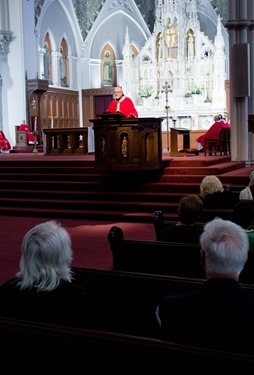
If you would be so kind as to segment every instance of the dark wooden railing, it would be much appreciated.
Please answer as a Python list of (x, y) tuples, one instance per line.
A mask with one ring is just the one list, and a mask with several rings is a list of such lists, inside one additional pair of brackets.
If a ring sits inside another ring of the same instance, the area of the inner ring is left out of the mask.
[(45, 151), (45, 155), (59, 155), (80, 154), (84, 154), (88, 153), (88, 131), (87, 127), (79, 127), (77, 128), (51, 128), (43, 129), (43, 133), (45, 134), (45, 140), (46, 144)]

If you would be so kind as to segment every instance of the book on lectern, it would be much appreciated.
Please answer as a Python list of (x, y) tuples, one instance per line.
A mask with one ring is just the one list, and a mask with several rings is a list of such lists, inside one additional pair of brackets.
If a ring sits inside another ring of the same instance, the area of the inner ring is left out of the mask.
[(104, 112), (100, 114), (96, 114), (97, 119), (98, 118), (110, 120), (113, 119), (111, 120), (116, 120), (118, 121), (124, 118), (126, 118), (126, 117), (123, 113), (119, 112)]

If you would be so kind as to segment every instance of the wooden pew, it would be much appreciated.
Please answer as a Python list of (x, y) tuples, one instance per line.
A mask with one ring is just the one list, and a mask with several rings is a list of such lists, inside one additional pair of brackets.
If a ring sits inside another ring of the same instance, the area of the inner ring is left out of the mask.
[[(250, 284), (254, 284), (254, 248), (250, 248), (248, 258), (248, 260), (244, 268), (244, 269), (240, 275), (239, 281), (243, 283)], [(154, 229), (156, 234), (156, 238), (158, 238), (159, 232), (167, 226), (176, 224), (176, 221), (172, 221), (166, 220), (162, 211), (155, 211), (153, 215), (153, 219)], [(195, 224), (198, 225), (204, 225), (204, 223), (199, 222)], [(253, 229), (253, 225), (252, 225), (248, 228)]]
[[(107, 308), (112, 321), (118, 317), (118, 324), (121, 324), (122, 328), (114, 331), (108, 327), (76, 328), (8, 318), (0, 316), (0, 335), (2, 342), (1, 355), (1, 366), (7, 366), (10, 374), (12, 369), (25, 370), (27, 374), (32, 374), (32, 362), (38, 364), (40, 372), (54, 369), (68, 371), (73, 373), (89, 366), (91, 372), (110, 370), (114, 374), (124, 373), (137, 368), (144, 371), (153, 370), (164, 370), (169, 366), (179, 371), (194, 370), (198, 372), (208, 367), (213, 370), (218, 370), (218, 366), (225, 366), (229, 369), (249, 371), (254, 369), (254, 354), (243, 354), (220, 351), (163, 341), (158, 338), (140, 334), (145, 328), (149, 332), (150, 313), (154, 314), (154, 307), (162, 296), (183, 291), (191, 290), (202, 285), (203, 281), (199, 280), (116, 271), (80, 268), (73, 268), (74, 275), (77, 283), (85, 287), (89, 294), (92, 294), (101, 316), (102, 316)], [(136, 321), (136, 326), (144, 324), (141, 330), (131, 327)], [(144, 312), (149, 316), (147, 321)]]
[(159, 327), (155, 317), (155, 311), (157, 306), (162, 298), (167, 295), (185, 292), (198, 288), (203, 284), (204, 280), (200, 279), (195, 279), (131, 272), (112, 270), (100, 270), (74, 267), (75, 282), (83, 286), (92, 300), (95, 307), (95, 323), (93, 327), (99, 328), (104, 330), (156, 338), (160, 337)]
[(204, 278), (204, 274), (200, 262), (200, 245), (196, 244), (190, 244), (174, 242), (130, 240), (124, 239), (124, 235), (122, 229), (116, 226), (113, 226), (108, 233), (108, 239), (112, 253), (113, 261), (113, 269), (117, 270), (137, 272), (148, 273), (163, 275), (171, 275), (185, 277), (200, 278)]
[[(162, 211), (158, 210), (153, 213), (153, 224), (156, 236), (157, 241), (158, 239), (159, 233), (164, 229), (167, 227), (171, 226), (176, 225), (178, 221), (176, 220), (166, 220), (164, 215)], [(202, 222), (198, 222), (194, 224), (203, 227), (204, 225), (204, 223)]]
[(93, 373), (110, 371), (110, 374), (122, 374), (139, 371), (164, 371), (168, 368), (177, 369), (177, 372), (194, 371), (198, 374), (206, 368), (213, 372), (225, 365), (227, 369), (245, 373), (254, 369), (254, 355), (225, 352), (179, 344), (148, 338), (91, 329), (78, 329), (54, 325), (7, 319), (0, 316), (0, 331), (2, 343), (1, 356), (1, 366), (6, 369), (6, 373), (10, 373), (15, 370), (23, 371), (27, 374), (32, 374), (36, 365), (39, 373), (45, 372), (50, 374), (54, 371), (73, 374), (83, 372)]
[[(232, 215), (233, 209), (203, 209), (200, 217), (198, 222), (194, 223), (197, 224), (195, 225), (202, 226), (209, 221), (215, 218), (216, 217), (220, 217), (225, 220), (230, 220)], [(178, 222), (175, 220), (167, 220), (163, 212), (159, 210), (158, 210), (153, 213), (153, 223), (156, 235), (156, 239), (157, 238), (160, 231), (171, 225), (174, 225)]]

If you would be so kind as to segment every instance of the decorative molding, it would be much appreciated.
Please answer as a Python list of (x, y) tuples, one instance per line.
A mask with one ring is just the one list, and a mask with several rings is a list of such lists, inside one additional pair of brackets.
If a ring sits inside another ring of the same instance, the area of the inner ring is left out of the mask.
[(6, 58), (8, 53), (9, 53), (9, 47), (10, 43), (14, 40), (13, 32), (9, 31), (0, 30), (0, 57)]

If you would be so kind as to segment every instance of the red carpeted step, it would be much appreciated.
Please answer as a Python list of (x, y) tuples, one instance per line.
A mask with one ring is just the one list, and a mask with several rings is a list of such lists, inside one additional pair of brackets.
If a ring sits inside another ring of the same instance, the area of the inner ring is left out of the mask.
[(37, 158), (32, 155), (0, 155), (0, 211), (5, 215), (11, 215), (47, 217), (58, 217), (105, 220), (109, 219), (122, 221), (145, 222), (152, 222), (152, 215), (155, 210), (162, 210), (168, 218), (176, 219), (179, 200), (182, 196), (190, 194), (199, 194), (200, 183), (205, 175), (220, 172), (220, 178), (224, 184), (235, 184), (236, 191), (248, 185), (250, 169), (242, 168), (242, 163), (231, 163), (227, 157), (205, 157), (200, 156), (168, 158), (164, 174), (162, 170), (155, 173), (142, 172), (134, 173), (98, 173), (94, 167), (94, 156), (89, 155), (85, 156), (56, 156), (52, 157), (39, 155)]

